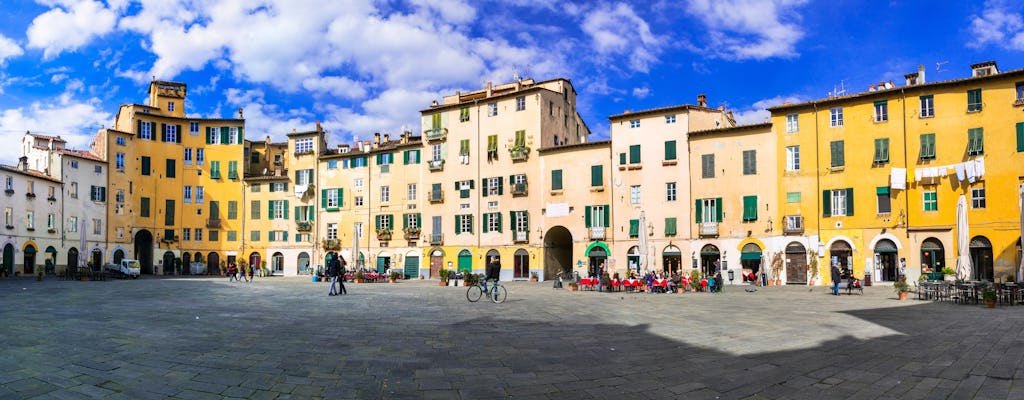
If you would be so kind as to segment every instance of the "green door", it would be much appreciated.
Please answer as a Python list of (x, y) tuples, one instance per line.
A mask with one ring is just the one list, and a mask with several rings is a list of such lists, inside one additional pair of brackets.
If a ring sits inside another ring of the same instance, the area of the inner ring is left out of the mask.
[(385, 257), (377, 257), (377, 272), (381, 274), (382, 274), (386, 273), (387, 265), (387, 258)]
[(7, 244), (4, 248), (3, 252), (2, 261), (2, 267), (6, 272), (7, 276), (14, 276), (14, 250), (12, 244)]
[(419, 266), (420, 258), (417, 256), (406, 256), (404, 263), (404, 273), (407, 278), (414, 279), (419, 276)]
[(467, 271), (472, 272), (472, 254), (468, 250), (464, 250), (458, 254), (458, 271)]

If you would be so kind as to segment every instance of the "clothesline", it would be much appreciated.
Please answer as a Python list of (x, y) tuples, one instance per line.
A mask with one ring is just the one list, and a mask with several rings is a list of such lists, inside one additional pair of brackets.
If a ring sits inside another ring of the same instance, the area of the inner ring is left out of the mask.
[[(913, 182), (919, 182), (923, 180), (949, 177), (959, 182), (967, 181), (972, 184), (983, 178), (985, 171), (984, 157), (980, 157), (973, 160), (948, 165), (917, 168), (913, 170)], [(891, 168), (890, 179), (890, 188), (896, 190), (905, 190), (910, 177), (908, 173), (908, 169), (902, 168)]]

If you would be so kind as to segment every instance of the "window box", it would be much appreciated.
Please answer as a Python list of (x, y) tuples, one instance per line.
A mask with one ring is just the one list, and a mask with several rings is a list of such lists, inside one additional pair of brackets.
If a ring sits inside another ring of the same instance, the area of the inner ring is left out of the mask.
[(521, 183), (517, 183), (513, 184), (512, 191), (512, 196), (521, 196), (529, 194), (526, 181)]
[(207, 223), (206, 226), (208, 228), (217, 229), (221, 228), (221, 219), (217, 218), (210, 218)]
[(5, 225), (5, 228), (11, 230), (9, 229), (14, 229), (14, 226), (12, 225)]
[(26, 197), (29, 198), (35, 198), (36, 196), (36, 194), (31, 192), (27, 192), (29, 193), (26, 193)]
[(420, 237), (421, 229), (417, 228), (403, 228), (405, 239), (409, 241), (418, 240)]
[[(642, 169), (642, 164), (631, 164), (626, 168), (629, 170), (638, 170)], [(621, 170), (621, 167), (620, 168)]]
[(528, 232), (524, 231), (515, 231), (513, 237), (515, 243), (527, 243), (528, 241)]
[(29, 227), (25, 229), (28, 231), (35, 231), (34, 227)]
[(530, 152), (530, 148), (525, 146), (519, 146), (517, 147), (513, 147), (509, 150), (510, 152), (510, 158), (514, 161), (523, 161), (527, 160)]
[(443, 170), (444, 166), (444, 161), (446, 160), (430, 160), (428, 163), (428, 169), (431, 171), (438, 171)]
[(604, 192), (605, 190), (605, 186), (592, 186), (590, 189), (591, 192)]
[(702, 222), (700, 224), (699, 235), (703, 237), (710, 237), (719, 235), (719, 222)]
[(447, 128), (431, 128), (433, 129), (428, 129), (423, 132), (425, 136), (427, 141), (438, 141), (446, 139), (447, 132), (448, 132)]
[(49, 228), (48, 227), (47, 232), (51, 234), (56, 233), (56, 229), (54, 228)]
[(376, 232), (377, 237), (379, 241), (390, 241), (392, 238), (392, 233), (390, 229), (378, 229)]
[(308, 150), (300, 151), (295, 151), (294, 155), (297, 156), (311, 155), (315, 153), (314, 150), (310, 150), (312, 149)]
[(433, 245), (439, 245), (443, 244), (443, 234), (438, 233), (434, 233), (430, 235), (430, 244)]
[(442, 203), (444, 200), (443, 192), (439, 190), (437, 191), (431, 191), (429, 195), (429, 201), (432, 203)]
[(606, 240), (606, 227), (589, 227), (590, 240)]
[(676, 160), (663, 160), (662, 163), (663, 166), (672, 166), (677, 165), (678, 161)]
[(560, 189), (561, 190), (552, 190), (550, 191), (550, 195), (554, 196), (561, 195), (565, 192), (564, 191)]
[(308, 221), (301, 221), (297, 222), (297, 231), (303, 232), (307, 232), (312, 230), (312, 223)]
[(322, 246), (324, 250), (341, 250), (341, 244), (339, 239), (322, 239)]

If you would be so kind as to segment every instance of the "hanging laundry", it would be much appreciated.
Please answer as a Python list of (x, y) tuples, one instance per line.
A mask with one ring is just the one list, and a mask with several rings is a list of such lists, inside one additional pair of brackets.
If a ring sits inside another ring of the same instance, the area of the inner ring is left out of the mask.
[(965, 168), (963, 163), (959, 163), (954, 165), (955, 173), (956, 171), (956, 176), (959, 182), (963, 182), (966, 178), (965, 172)]
[(948, 168), (949, 170), (950, 166), (942, 166), (944, 167), (939, 167), (939, 176), (945, 178), (943, 177), (947, 177), (948, 173)]
[(984, 157), (980, 157), (974, 160), (975, 166), (976, 176), (977, 174), (978, 179), (982, 179), (985, 173)]
[(919, 168), (914, 171), (915, 182), (917, 182), (921, 181), (922, 177), (922, 169)]
[(964, 163), (965, 172), (967, 177), (968, 182), (975, 183), (977, 177), (975, 164), (972, 160)]
[(890, 186), (892, 190), (905, 190), (907, 181), (906, 173), (906, 169), (902, 168), (891, 168)]

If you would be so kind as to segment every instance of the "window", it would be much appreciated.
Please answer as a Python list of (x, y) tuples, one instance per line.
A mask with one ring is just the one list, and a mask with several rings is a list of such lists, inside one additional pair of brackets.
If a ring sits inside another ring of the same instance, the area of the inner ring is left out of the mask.
[(715, 169), (714, 160), (714, 154), (705, 154), (701, 156), (702, 164), (702, 178), (714, 178), (715, 174), (714, 167)]
[(195, 189), (195, 203), (200, 204), (204, 203), (204, 187), (202, 186), (196, 186)]
[(364, 197), (362, 196), (355, 196), (354, 199), (354, 205), (357, 206), (363, 206), (364, 204)]
[(295, 184), (299, 186), (305, 185), (309, 185), (312, 181), (312, 169), (304, 169), (302, 170), (297, 170), (296, 173)]
[(268, 215), (269, 219), (286, 219), (287, 205), (285, 200), (270, 200), (269, 203), (269, 210)]
[(238, 132), (238, 127), (230, 127), (229, 130), (229, 143), (232, 144), (239, 143)]
[(849, 211), (847, 205), (847, 190), (831, 190), (831, 216), (847, 216)]
[(668, 217), (670, 218), (665, 218), (665, 233), (664, 231), (665, 236), (673, 236), (677, 234), (677, 219), (673, 217)]
[(176, 159), (165, 159), (166, 178), (172, 178), (176, 177)]
[(752, 196), (743, 196), (743, 207), (742, 222), (752, 222), (757, 220), (757, 196), (756, 195)]
[(404, 215), (404, 227), (412, 229), (420, 229), (420, 214), (416, 213), (409, 213)]
[[(603, 165), (593, 165), (591, 168), (591, 187), (601, 187), (604, 185), (603, 180)], [(525, 174), (524, 179), (525, 181)]]
[(47, 216), (47, 228), (50, 229), (54, 229), (55, 227), (55, 214), (51, 213), (50, 212)]
[(192, 186), (184, 186), (184, 190), (183, 201), (185, 203), (192, 203)]
[[(78, 169), (78, 161), (73, 160), (70, 162), (71, 168), (76, 169)], [(118, 139), (123, 139), (123, 137), (119, 137)]]
[(150, 157), (146, 156), (142, 156), (140, 162), (141, 160), (141, 175), (145, 176), (149, 176), (151, 172), (150, 170), (151, 165), (151, 161)]
[(219, 239), (219, 231), (215, 230), (210, 230), (209, 233), (208, 237), (208, 241), (218, 241)]
[(417, 197), (417, 184), (413, 183), (411, 183), (407, 185), (407, 201), (416, 201)]
[(675, 140), (665, 141), (664, 160), (669, 161), (676, 160), (677, 156), (676, 152), (677, 148), (676, 142)]
[(205, 158), (204, 153), (204, 149), (202, 148), (197, 148), (196, 151), (196, 165), (200, 166), (204, 165)]
[(70, 184), (69, 195), (71, 198), (76, 199), (78, 198), (78, 183), (76, 182), (71, 182)]
[[(5, 225), (8, 226), (13, 226), (13, 208), (9, 207), (5, 207)], [(75, 221), (78, 220), (74, 217), (71, 219)], [(77, 225), (72, 225), (75, 226)]]
[(252, 184), (251, 185), (251, 192), (256, 193), (261, 192), (261, 185), (258, 183), (254, 183)]
[(877, 205), (877, 210), (878, 214), (891, 214), (891, 205), (890, 188), (887, 186), (883, 187), (876, 187)]
[[(126, 139), (123, 137), (121, 137), (120, 136), (115, 138), (115, 142), (117, 145), (124, 146), (126, 145)], [(75, 161), (76, 162), (72, 162), (74, 168), (77, 168), (77, 162)]]
[(937, 211), (937, 192), (934, 190), (923, 191), (923, 207), (924, 211)]
[(495, 116), (498, 114), (497, 102), (491, 102), (493, 103), (488, 103), (487, 108), (488, 106), (488, 117)]
[(255, 220), (259, 220), (261, 217), (260, 206), (260, 202), (257, 200), (252, 200), (251, 202), (250, 211), (251, 215), (251, 219)]
[(976, 187), (971, 187), (971, 207), (975, 209), (982, 209), (986, 208), (985, 191), (985, 186), (980, 186)]
[(488, 157), (488, 161), (497, 158), (498, 140), (498, 135), (489, 135), (488, 138), (487, 153)]
[(337, 168), (337, 160), (329, 160), (327, 163), (327, 169), (330, 170), (336, 170)]
[(967, 90), (967, 112), (978, 112), (982, 110), (982, 96), (981, 89)]
[(468, 107), (462, 107), (460, 110), (460, 122), (466, 122), (470, 120), (470, 111)]
[(587, 228), (594, 227), (609, 227), (609, 219), (606, 212), (609, 210), (609, 206), (605, 205), (601, 205), (597, 206), (585, 206), (585, 225)]
[(666, 185), (666, 201), (672, 202), (677, 200), (677, 186), (676, 182), (667, 182)]
[(219, 179), (221, 178), (219, 165), (220, 167), (220, 162), (218, 161), (211, 161), (210, 168), (210, 178), (213, 179)]
[(287, 190), (287, 183), (285, 182), (274, 182), (270, 183), (269, 191), (272, 192), (283, 192)]
[(11, 176), (6, 176), (5, 179), (5, 190), (9, 191), (13, 191), (13, 177)]
[(746, 150), (742, 152), (743, 158), (743, 175), (753, 175), (757, 173), (756, 160), (756, 150)]
[(640, 126), (640, 120), (638, 119), (634, 119), (636, 120), (629, 120), (630, 128), (639, 128)]
[(800, 171), (800, 146), (785, 146), (785, 171)]
[(562, 190), (563, 188), (562, 176), (563, 172), (559, 169), (560, 170), (551, 170), (551, 190)]
[(185, 148), (184, 150), (184, 154), (183, 161), (184, 165), (192, 165), (192, 148)]
[(525, 100), (525, 96), (520, 96), (516, 98), (516, 111), (522, 111), (526, 109)]
[[(78, 232), (78, 218), (73, 216), (69, 218), (68, 231), (69, 232)], [(7, 224), (9, 225), (11, 224), (10, 220), (10, 216), (8, 213), (8, 220)], [(11, 210), (10, 208), (6, 209), (10, 212)]]
[(152, 128), (153, 124), (152, 122), (140, 121), (139, 124), (139, 138), (146, 140), (152, 140)]
[(484, 191), (483, 189), (484, 196), (493, 196), (502, 194), (502, 179), (497, 177), (490, 178), (483, 178)]
[(697, 199), (695, 203), (696, 208), (695, 213), (697, 223), (708, 222), (722, 222), (723, 215), (722, 208), (722, 198), (706, 198), (704, 199)]
[(421, 150), (407, 150), (403, 152), (404, 158), (404, 165), (415, 164), (420, 164), (420, 158)]
[(932, 133), (920, 135), (920, 147), (919, 158), (922, 160), (928, 160), (935, 159), (935, 135), (936, 134)]
[(150, 198), (146, 197), (140, 197), (140, 216), (146, 218), (150, 217)]
[(313, 151), (313, 138), (301, 138), (295, 140), (295, 154), (302, 154), (309, 153)]
[(1024, 152), (1024, 123), (1016, 123), (1016, 142), (1017, 152)]
[(674, 124), (676, 121), (676, 115), (666, 115), (665, 118), (665, 123), (668, 124)]
[(195, 228), (194, 231), (194, 240), (197, 241), (202, 241), (202, 235), (203, 237), (202, 231), (203, 233), (202, 229), (198, 228)]
[(502, 232), (501, 223), (501, 215), (498, 211), (494, 213), (485, 213), (482, 215), (483, 223), (482, 228), (484, 233), (489, 232)]
[(968, 130), (968, 144), (967, 151), (968, 155), (979, 155), (983, 154), (984, 150), (984, 139), (983, 128), (972, 128)]
[(472, 215), (455, 215), (456, 223), (455, 227), (456, 231), (456, 235), (464, 232), (469, 233), (473, 233), (472, 226)]
[[(260, 231), (254, 230), (255, 231), (250, 231), (250, 241), (255, 242), (259, 242), (260, 240)], [(186, 231), (187, 233), (187, 228)]]
[(190, 129), (190, 134), (194, 135), (198, 135), (199, 131), (199, 123), (197, 122), (191, 122), (189, 123)]
[(329, 209), (337, 209), (339, 206), (339, 190), (328, 189), (324, 191), (325, 196), (325, 200), (324, 208)]
[(637, 145), (630, 145), (629, 150), (629, 164), (639, 164), (641, 161), (641, 147), (638, 143)]
[(164, 141), (172, 143), (179, 142), (178, 138), (177, 125), (163, 125), (165, 130), (164, 135)]
[(168, 112), (169, 111), (174, 111), (175, 109), (175, 102), (171, 101), (169, 101), (167, 105)]
[(880, 101), (874, 101), (874, 122), (883, 122), (888, 121), (888, 110), (887, 101), (884, 100)]
[(843, 167), (845, 166), (844, 145), (844, 141), (833, 141), (830, 143), (831, 157), (831, 164), (830, 164), (832, 168)]
[(208, 136), (207, 139), (207, 144), (220, 144), (220, 128), (209, 128), (208, 126), (207, 131)]
[(830, 127), (838, 127), (843, 126), (843, 111), (842, 107), (835, 107), (830, 109)]
[(123, 153), (116, 153), (115, 158), (115, 166), (116, 170), (121, 171), (123, 171), (125, 167), (125, 154)]
[(93, 230), (93, 234), (98, 235), (102, 233), (102, 220), (100, 219), (92, 219)]
[(228, 219), (231, 220), (236, 220), (238, 217), (238, 205), (237, 201), (232, 200), (228, 200)]
[(34, 181), (30, 181), (28, 182), (27, 183), (27, 193), (35, 195), (34, 184), (35, 183)]
[(362, 178), (355, 178), (353, 182), (354, 187), (356, 191), (362, 191), (362, 190), (364, 186), (364, 179)]
[(848, 189), (824, 190), (822, 194), (823, 217), (838, 216), (853, 216), (853, 188), (846, 188)]
[(516, 232), (528, 232), (528, 215), (527, 211), (512, 211), (512, 218), (513, 230)]
[(96, 165), (98, 166), (94, 166), (94, 172), (98, 174), (102, 173), (103, 169), (102, 166), (100, 166)]
[(932, 95), (925, 95), (919, 97), (920, 103), (920, 118), (927, 118), (934, 117), (934, 99)]
[(793, 133), (798, 132), (799, 128), (798, 118), (798, 114), (786, 114), (786, 133)]
[(328, 223), (327, 226), (327, 239), (332, 240), (338, 239), (338, 224), (336, 223)]
[(630, 188), (630, 204), (639, 204), (641, 200), (641, 193), (639, 185), (631, 185)]
[(456, 182), (456, 190), (460, 191), (459, 198), (470, 198), (470, 189), (473, 189), (474, 183), (472, 180), (467, 180), (463, 181)]
[(438, 161), (442, 160), (442, 148), (440, 144), (434, 144), (431, 149), (432, 161)]
[(801, 202), (801, 198), (802, 198), (801, 192), (787, 192), (786, 195), (786, 202), (789, 203), (797, 203)]
[(874, 140), (875, 145), (874, 152), (874, 157), (873, 162), (876, 164), (885, 164), (889, 162), (889, 138), (879, 138)]
[(380, 191), (380, 196), (381, 202), (386, 204), (390, 202), (390, 191), (389, 186), (381, 186)]
[(96, 202), (106, 202), (106, 187), (98, 186), (90, 186), (90, 200)]

